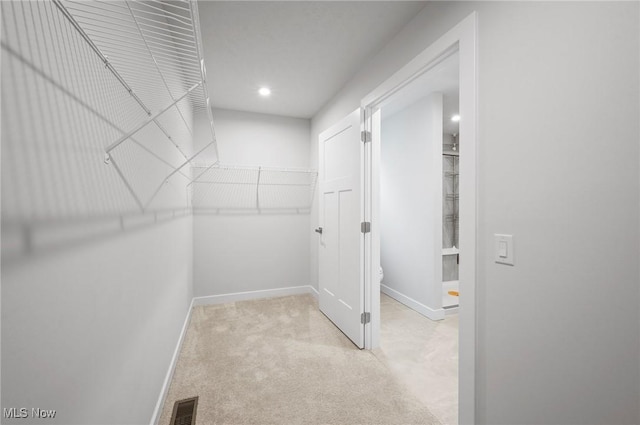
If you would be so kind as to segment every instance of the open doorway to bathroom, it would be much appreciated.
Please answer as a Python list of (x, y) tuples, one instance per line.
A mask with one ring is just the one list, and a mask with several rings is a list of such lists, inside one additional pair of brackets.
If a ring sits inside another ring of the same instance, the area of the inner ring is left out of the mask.
[(444, 424), (458, 424), (458, 279), (458, 213), (459, 197), (458, 186), (460, 145), (459, 140), (459, 55), (453, 52), (424, 74), (389, 97), (380, 107), (380, 205), (379, 209), (380, 253), (380, 351), (401, 379)]

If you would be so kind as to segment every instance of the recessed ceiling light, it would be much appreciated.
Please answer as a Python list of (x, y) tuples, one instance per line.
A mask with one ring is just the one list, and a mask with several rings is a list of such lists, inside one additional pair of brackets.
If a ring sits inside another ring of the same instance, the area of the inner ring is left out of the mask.
[(269, 88), (265, 87), (261, 87), (258, 92), (260, 95), (265, 97), (270, 95), (271, 94), (271, 90)]
[(460, 115), (456, 115), (458, 114), (451, 116), (451, 121), (455, 122), (459, 122), (460, 120)]

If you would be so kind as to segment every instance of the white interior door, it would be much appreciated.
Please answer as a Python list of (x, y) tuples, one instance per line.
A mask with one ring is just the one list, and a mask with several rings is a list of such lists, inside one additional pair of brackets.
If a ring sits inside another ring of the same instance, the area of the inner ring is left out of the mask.
[(364, 288), (362, 259), (363, 235), (361, 231), (362, 203), (362, 162), (363, 148), (360, 139), (360, 108), (319, 135), (319, 219), (321, 228), (319, 254), (319, 300), (320, 310), (347, 336), (360, 348), (364, 348), (364, 326), (360, 316), (364, 311)]

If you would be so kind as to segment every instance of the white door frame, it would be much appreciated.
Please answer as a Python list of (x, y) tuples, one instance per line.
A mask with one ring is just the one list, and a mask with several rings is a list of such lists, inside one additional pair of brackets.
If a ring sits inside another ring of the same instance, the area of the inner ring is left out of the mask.
[(362, 113), (362, 130), (372, 132), (372, 142), (366, 144), (365, 159), (365, 192), (364, 209), (365, 221), (371, 221), (371, 232), (365, 236), (365, 311), (371, 312), (371, 322), (365, 326), (365, 348), (370, 349), (379, 347), (380, 312), (378, 268), (380, 259), (380, 235), (378, 223), (379, 213), (380, 128), (373, 128), (373, 114), (380, 114), (380, 105), (393, 94), (422, 75), (453, 52), (458, 51), (460, 63), (460, 120), (459, 133), (464, 145), (464, 154), (460, 156), (459, 190), (460, 194), (459, 215), (460, 234), (459, 239), (460, 258), (459, 271), (460, 290), (459, 305), (459, 424), (475, 424), (476, 402), (476, 307), (477, 229), (476, 225), (477, 215), (476, 189), (477, 171), (477, 13), (473, 12), (370, 93), (361, 101)]

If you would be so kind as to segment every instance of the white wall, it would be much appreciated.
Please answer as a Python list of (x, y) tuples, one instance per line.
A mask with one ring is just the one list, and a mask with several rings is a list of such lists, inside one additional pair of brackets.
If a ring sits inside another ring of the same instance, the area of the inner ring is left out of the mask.
[[(443, 101), (442, 94), (435, 93), (412, 104), (388, 117), (383, 116), (381, 127), (380, 209), (381, 264), (385, 274), (383, 284), (393, 290), (422, 304), (435, 312), (442, 308), (442, 262), (441, 251), (442, 229), (434, 227), (434, 223), (442, 221), (441, 199), (442, 187), (442, 165), (434, 167), (441, 157)], [(440, 156), (434, 156), (439, 149)]]
[[(86, 424), (149, 423), (153, 413), (192, 297), (192, 220), (186, 212), (185, 177), (178, 175), (163, 183), (172, 168), (164, 162), (177, 165), (184, 159), (154, 124), (135, 134), (139, 146), (128, 140), (112, 152), (132, 188), (145, 203), (160, 184), (162, 189), (143, 215), (113, 165), (104, 164), (105, 148), (123, 134), (97, 115), (106, 117), (121, 129), (131, 129), (148, 117), (73, 29), (52, 3), (26, 4), (2, 2), (2, 14), (16, 18), (3, 23), (2, 76), (2, 324), (2, 408), (35, 408), (57, 410), (55, 419), (3, 419), (3, 423), (31, 423)], [(174, 110), (159, 117), (165, 128), (188, 153), (192, 142), (183, 121)], [(148, 106), (157, 111), (163, 98), (142, 88), (136, 92), (143, 98), (158, 101)], [(190, 105), (181, 105), (187, 123), (192, 121)], [(166, 73), (165, 78), (180, 87), (178, 74)], [(150, 69), (146, 81), (156, 81), (160, 78)], [(7, 52), (6, 44), (19, 52), (23, 59)]]
[[(263, 210), (233, 211), (223, 209), (213, 212), (196, 212), (194, 219), (194, 280), (196, 296), (207, 296), (305, 285), (309, 285), (309, 214), (294, 211)], [(234, 111), (214, 109), (214, 119), (221, 161), (225, 164), (294, 168), (309, 168), (309, 120)], [(196, 117), (196, 126), (202, 129), (205, 125), (197, 125), (203, 117)], [(207, 136), (197, 131), (196, 136), (201, 140)]]
[[(309, 168), (309, 142), (310, 120), (213, 108), (213, 115), (220, 159), (223, 164), (251, 166)], [(204, 114), (200, 113), (195, 116), (195, 124), (194, 141), (197, 146), (202, 146), (211, 139), (210, 131)], [(206, 150), (202, 157), (198, 157), (198, 161), (213, 159), (212, 150)]]
[[(500, 424), (639, 423), (639, 269), (639, 127), (639, 6), (637, 2), (569, 2), (565, 3), (481, 2), (434, 2), (427, 5), (381, 52), (369, 61), (330, 103), (312, 119), (312, 140), (317, 143), (317, 134), (358, 106), (360, 99), (473, 10), (478, 11), (479, 159), (478, 179), (477, 360), (477, 423)], [(492, 261), (493, 233), (514, 234), (515, 267), (497, 265)], [(317, 265), (312, 262), (312, 276), (317, 283)], [(316, 149), (311, 149), (313, 165), (317, 160)], [(317, 249), (312, 240), (312, 261)], [(313, 214), (310, 227), (318, 220)]]
[[(48, 422), (63, 424), (89, 424), (148, 423), (156, 403), (192, 296), (191, 217), (185, 217), (158, 224), (152, 222), (144, 227), (114, 233), (110, 236), (63, 248), (15, 265), (3, 263), (2, 276), (2, 407), (32, 408), (57, 409), (56, 419)], [(37, 423), (38, 419), (18, 419), (14, 423)]]

